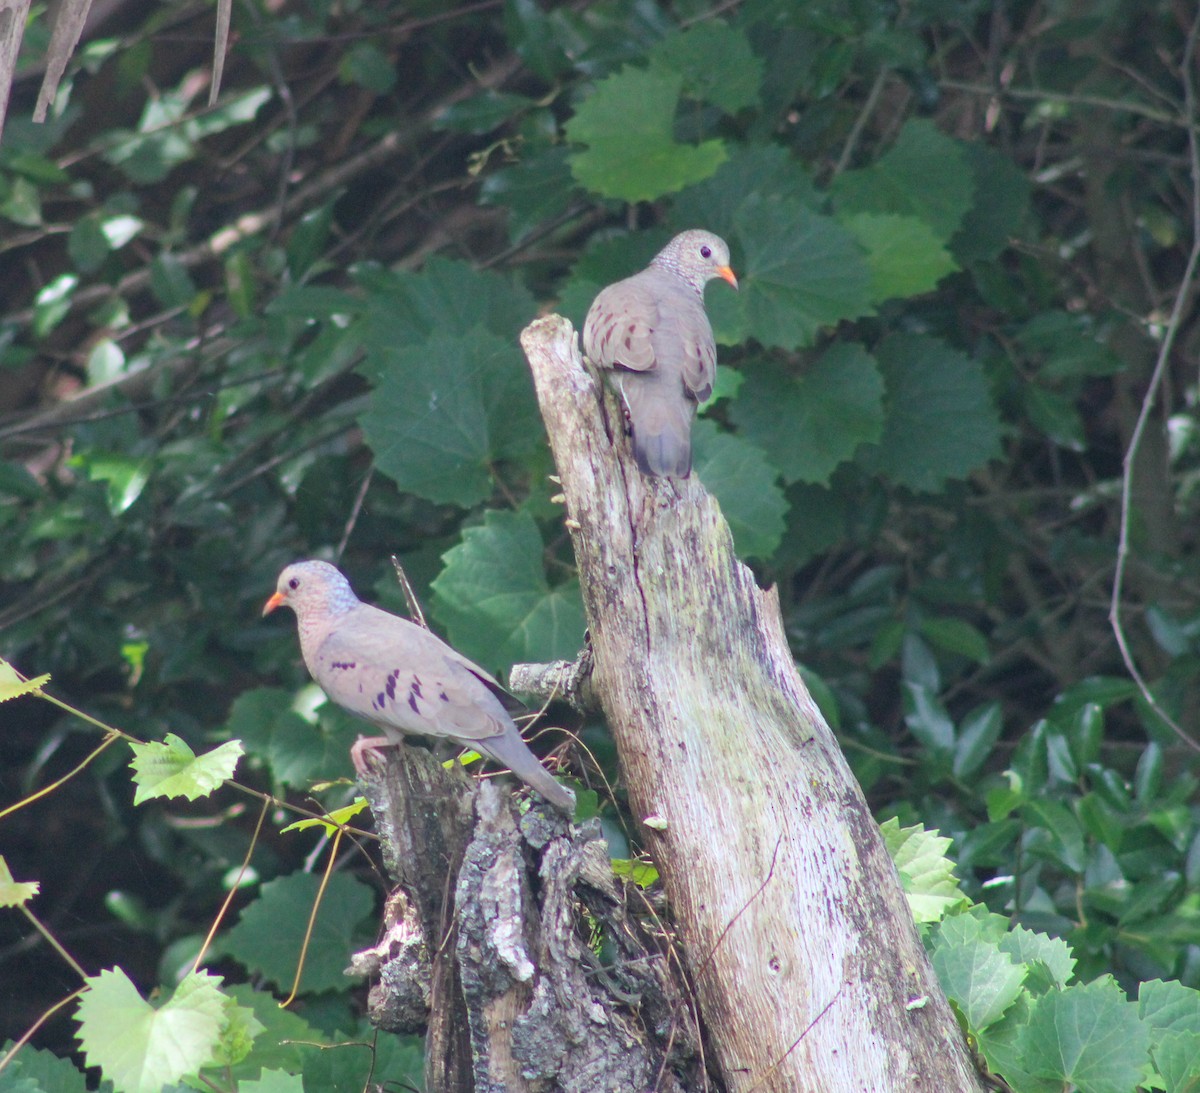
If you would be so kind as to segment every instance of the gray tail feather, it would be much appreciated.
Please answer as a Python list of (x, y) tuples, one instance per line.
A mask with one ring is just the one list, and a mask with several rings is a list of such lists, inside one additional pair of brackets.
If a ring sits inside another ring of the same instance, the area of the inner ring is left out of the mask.
[(633, 451), (639, 470), (648, 476), (688, 478), (692, 465), (691, 437), (674, 435), (670, 429), (654, 435), (642, 437), (635, 429), (633, 436)]
[(558, 783), (547, 771), (521, 738), (515, 726), (511, 726), (503, 733), (481, 740), (472, 741), (471, 746), (506, 767), (552, 805), (569, 815), (573, 815), (576, 803), (575, 795), (572, 791)]

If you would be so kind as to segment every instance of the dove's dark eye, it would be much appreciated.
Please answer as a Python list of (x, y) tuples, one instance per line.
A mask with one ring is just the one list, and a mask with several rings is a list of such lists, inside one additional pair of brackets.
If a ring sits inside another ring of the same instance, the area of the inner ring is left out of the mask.
[(705, 259), (711, 258), (712, 253), (711, 249), (708, 245), (701, 246), (700, 252), (701, 256)]
[(288, 588), (293, 591), (299, 588), (300, 582), (298, 578), (292, 577), (288, 582)]

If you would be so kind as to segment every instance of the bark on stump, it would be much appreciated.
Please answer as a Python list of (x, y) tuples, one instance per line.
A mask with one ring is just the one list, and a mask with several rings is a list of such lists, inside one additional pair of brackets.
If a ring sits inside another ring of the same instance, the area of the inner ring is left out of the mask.
[[(426, 1088), (429, 1093), (599, 1093), (681, 1093), (706, 1086), (686, 978), (661, 936), (646, 928), (637, 891), (614, 877), (598, 820), (574, 826), (544, 802), (520, 812), (514, 790), (491, 781), (473, 781), (459, 771), (448, 772), (433, 754), (419, 747), (402, 745), (363, 781), (383, 849), (385, 865), (396, 886), (387, 903), (382, 940), (372, 949), (355, 955), (350, 971), (372, 977), (368, 1013), (381, 1030), (426, 1034)], [(591, 949), (597, 938), (604, 940), (603, 961)]]

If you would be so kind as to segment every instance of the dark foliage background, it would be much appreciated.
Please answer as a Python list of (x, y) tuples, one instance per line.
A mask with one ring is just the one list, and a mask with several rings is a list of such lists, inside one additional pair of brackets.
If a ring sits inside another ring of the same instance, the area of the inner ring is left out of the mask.
[[(29, 123), (46, 31), (32, 20), (0, 155), (0, 653), (27, 674), (51, 674), (50, 692), (145, 740), (175, 732), (198, 749), (235, 736), (247, 744), (241, 782), (312, 807), (346, 802), (347, 757), (354, 726), (318, 704), (287, 626), (258, 616), (280, 567), (299, 556), (337, 559), (365, 597), (402, 610), (388, 555), (398, 554), (443, 635), (491, 669), (576, 653), (584, 625), (551, 464), (515, 334), (542, 310), (559, 309), (578, 325), (597, 287), (638, 268), (677, 229), (705, 225), (729, 238), (743, 291), (709, 290), (723, 367), (716, 398), (697, 425), (697, 473), (721, 501), (742, 552), (780, 592), (793, 649), (880, 817), (923, 822), (949, 836), (967, 894), (1013, 920), (1070, 940), (1084, 981), (1110, 971), (1128, 991), (1157, 976), (1200, 987), (1200, 846), (1193, 763), (1197, 735), (1196, 330), (1191, 266), (1199, 186), (1195, 146), (1193, 11), (1179, 3), (677, 3), (251, 3), (239, 4), (218, 104), (208, 110), (213, 10), (208, 4), (120, 3), (86, 33), (48, 123)], [(122, 744), (64, 787), (0, 821), (0, 849), (17, 879), (41, 881), (37, 911), (89, 974), (118, 963), (144, 991), (173, 979), (195, 953), (249, 842), (258, 812), (239, 792), (134, 807)], [(96, 745), (95, 730), (42, 701), (0, 706), (0, 805), (65, 774)], [(18, 1035), (79, 982), (15, 913), (0, 917), (0, 1035)], [(313, 869), (318, 835), (268, 834), (252, 860), (258, 883)], [(306, 996), (303, 1018), (328, 1033), (357, 1029), (359, 999), (330, 978)], [(224, 943), (221, 972), (283, 986), (234, 943)], [(612, 783), (618, 771), (602, 725), (572, 724), (591, 746)], [(631, 857), (617, 797), (600, 803), (617, 857)], [(34, 1042), (70, 1051), (73, 1026), (63, 1010)], [(381, 881), (361, 854), (343, 872), (377, 892)], [(1128, 660), (1109, 621), (1115, 579)], [(604, 783), (576, 752), (576, 775), (598, 789)]]

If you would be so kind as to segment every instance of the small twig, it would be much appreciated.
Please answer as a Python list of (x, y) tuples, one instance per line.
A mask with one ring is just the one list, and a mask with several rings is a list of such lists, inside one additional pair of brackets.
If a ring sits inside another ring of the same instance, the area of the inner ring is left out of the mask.
[(340, 561), (348, 544), (349, 539), (355, 527), (363, 506), (374, 472), (374, 465), (372, 465), (365, 474), (346, 522), (343, 534), (335, 552), (335, 561)]
[(1195, 117), (1195, 90), (1191, 73), (1200, 29), (1200, 14), (1197, 14), (1189, 33), (1181, 67), (1191, 169), (1193, 243), (1160, 346), (1157, 357), (1124, 458), (1120, 508), (1120, 530), (1109, 614), (1110, 623), (1125, 666), (1147, 704), (1179, 738), (1195, 751), (1200, 752), (1200, 745), (1161, 706), (1135, 662), (1122, 621), (1122, 600), (1125, 573), (1129, 558), (1129, 540), (1132, 517), (1133, 470), (1141, 442), (1165, 375), (1174, 343), (1190, 300), (1192, 284), (1200, 258), (1200, 145), (1197, 140)]
[(405, 598), (408, 611), (413, 622), (426, 630), (430, 629), (420, 603), (413, 587), (397, 555), (392, 554), (389, 558), (396, 572), (397, 579)]
[(863, 105), (856, 118), (833, 171), (833, 177), (837, 177), (849, 164), (868, 120), (873, 113), (890, 71), (884, 68), (878, 74)]

